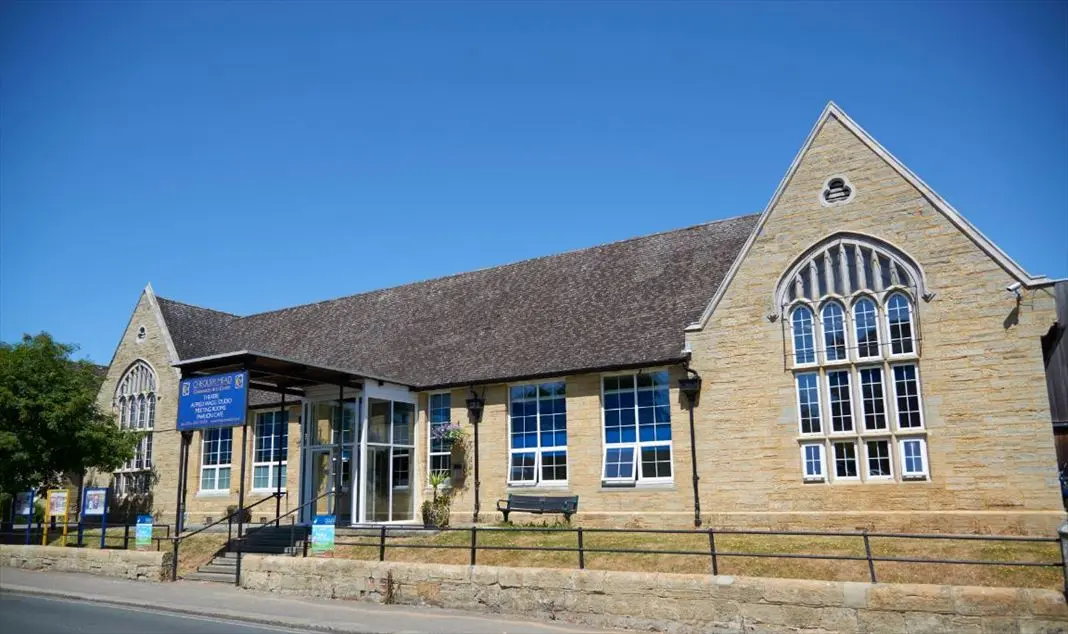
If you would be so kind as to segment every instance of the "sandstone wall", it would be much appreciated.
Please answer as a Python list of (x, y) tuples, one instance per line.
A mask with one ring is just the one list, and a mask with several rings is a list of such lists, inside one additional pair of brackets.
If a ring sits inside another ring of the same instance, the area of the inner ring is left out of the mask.
[(151, 582), (170, 580), (172, 556), (171, 552), (78, 548), (70, 548), (46, 546), (0, 545), (0, 566), (43, 571), (85, 573), (131, 580)]
[(499, 612), (606, 627), (679, 633), (716, 632), (906, 632), (910, 634), (953, 631), (1036, 633), (1068, 631), (1068, 610), (1062, 593), (1036, 589), (960, 587), (910, 584), (878, 584), (557, 569), (479, 567), (248, 555), (245, 559), (241, 585), (248, 589), (306, 596)]

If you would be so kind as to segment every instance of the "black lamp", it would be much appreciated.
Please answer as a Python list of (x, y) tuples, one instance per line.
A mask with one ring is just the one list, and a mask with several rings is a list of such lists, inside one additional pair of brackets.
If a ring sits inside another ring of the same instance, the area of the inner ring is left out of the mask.
[(474, 498), (473, 521), (476, 525), (479, 521), (480, 507), (480, 501), (479, 492), (480, 488), (479, 467), (479, 428), (485, 404), (485, 400), (479, 397), (477, 393), (472, 389), (470, 398), (466, 399), (466, 404), (472, 424), (474, 428)]
[(700, 392), (702, 381), (700, 376), (694, 373), (694, 375), (678, 379), (678, 387), (687, 398), (691, 404), (695, 403), (696, 399)]

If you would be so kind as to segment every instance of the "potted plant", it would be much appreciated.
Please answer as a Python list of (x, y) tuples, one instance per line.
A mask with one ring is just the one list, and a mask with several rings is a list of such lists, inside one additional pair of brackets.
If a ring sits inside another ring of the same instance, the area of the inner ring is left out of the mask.
[(452, 459), (454, 463), (463, 464), (463, 459), (465, 455), (467, 443), (467, 434), (463, 427), (457, 422), (453, 422), (448, 424), (435, 427), (432, 432), (432, 439), (441, 441), (449, 446), (452, 454)]
[(448, 480), (448, 474), (440, 471), (433, 471), (427, 479), (433, 490), (432, 499), (422, 502), (421, 511), (424, 525), (439, 528), (448, 527), (450, 518), (451, 491), (438, 491)]

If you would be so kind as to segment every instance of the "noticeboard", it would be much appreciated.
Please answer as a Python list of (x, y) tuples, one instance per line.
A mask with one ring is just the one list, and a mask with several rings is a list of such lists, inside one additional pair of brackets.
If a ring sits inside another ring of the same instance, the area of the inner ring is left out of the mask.
[(318, 554), (328, 553), (334, 551), (335, 531), (336, 517), (333, 515), (316, 515), (313, 519), (311, 534), (311, 549), (313, 553)]

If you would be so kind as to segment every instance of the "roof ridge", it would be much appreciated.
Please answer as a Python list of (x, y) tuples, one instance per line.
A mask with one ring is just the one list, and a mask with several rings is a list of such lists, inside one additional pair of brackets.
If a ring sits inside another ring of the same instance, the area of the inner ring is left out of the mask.
[(367, 296), (400, 288), (419, 285), (482, 272), (503, 269), (528, 263), (598, 249), (669, 234), (682, 232), (738, 220), (749, 217), (760, 217), (760, 212), (742, 214), (688, 226), (640, 235), (604, 243), (542, 255), (511, 262), (449, 274), (341, 296), (241, 316), (233, 315), (236, 319), (241, 320), (324, 304), (362, 296)]
[(227, 312), (211, 308), (209, 308), (189, 303), (158, 295), (156, 295), (157, 300), (162, 300), (167, 302), (201, 310), (215, 313), (238, 319), (242, 318), (242, 316)]

